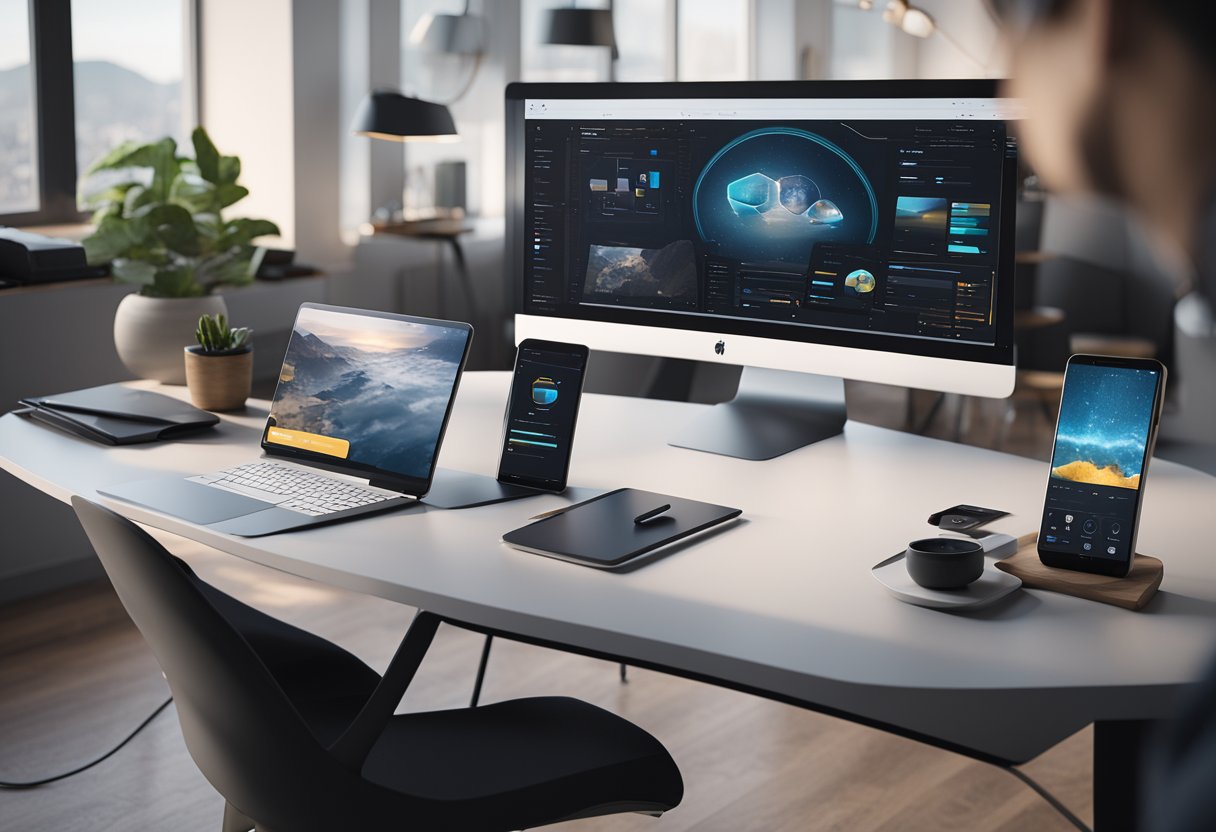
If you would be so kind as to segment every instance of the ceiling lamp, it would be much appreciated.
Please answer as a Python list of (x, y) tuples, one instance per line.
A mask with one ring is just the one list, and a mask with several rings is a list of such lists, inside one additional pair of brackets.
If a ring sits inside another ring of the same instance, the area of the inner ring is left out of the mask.
[(485, 50), (485, 33), (484, 20), (481, 16), (469, 14), (469, 2), (467, 0), (462, 14), (438, 14), (426, 13), (421, 16), (409, 35), (409, 43), (428, 52), (463, 55), (481, 55)]
[(562, 7), (549, 10), (543, 43), (554, 45), (596, 46), (616, 49), (611, 9), (602, 8), (598, 9), (590, 8)]
[(455, 141), (459, 139), (451, 114), (446, 106), (410, 97), (388, 90), (378, 90), (368, 94), (362, 102), (352, 125), (352, 131), (356, 134), (373, 138), (397, 141)]

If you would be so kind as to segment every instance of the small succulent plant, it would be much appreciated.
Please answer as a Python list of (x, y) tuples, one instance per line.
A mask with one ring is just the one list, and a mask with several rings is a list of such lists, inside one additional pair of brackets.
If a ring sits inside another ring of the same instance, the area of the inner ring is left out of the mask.
[(196, 332), (197, 340), (204, 354), (218, 354), (236, 352), (247, 347), (252, 330), (242, 327), (230, 328), (225, 315), (224, 314), (200, 316)]

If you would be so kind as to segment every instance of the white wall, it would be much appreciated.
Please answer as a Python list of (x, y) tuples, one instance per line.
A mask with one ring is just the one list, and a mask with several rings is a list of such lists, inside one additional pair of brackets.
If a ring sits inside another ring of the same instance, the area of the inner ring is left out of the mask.
[(341, 6), (331, 0), (199, 0), (200, 34), (200, 117), (221, 152), (242, 157), (242, 181), (251, 195), (232, 209), (232, 214), (268, 218), (280, 225), (282, 246), (296, 249), (298, 259), (331, 271), (347, 267), (351, 254), (340, 238), (341, 68)]
[[(506, 84), (520, 78), (520, 0), (494, 0), (474, 5), (473, 11), (485, 16), (487, 47), (474, 83), (465, 96), (450, 106), (461, 139), (455, 143), (410, 143), (405, 146), (407, 177), (420, 166), (429, 168), (439, 161), (462, 160), (467, 164), (466, 176), (470, 214), (484, 217), (502, 217), (505, 203), (505, 138), (504, 91)], [(408, 93), (429, 100), (443, 101), (456, 93), (470, 70), (472, 58), (463, 56), (417, 55), (407, 62), (410, 75), (399, 82)], [(403, 29), (409, 30), (413, 21), (412, 17), (405, 20)], [(409, 32), (403, 31), (401, 48), (410, 48), (403, 42)], [(459, 12), (458, 3), (450, 11)]]
[(342, 0), (342, 34), (341, 111), (339, 119), (341, 158), (341, 195), (340, 220), (342, 230), (349, 234), (370, 217), (376, 209), (391, 202), (400, 202), (404, 185), (404, 155), (401, 147), (394, 142), (375, 140), (353, 134), (349, 128), (363, 99), (372, 89), (398, 89), (401, 75), (400, 33), (401, 29), (401, 0)]
[(242, 157), (242, 181), (251, 195), (232, 209), (235, 214), (273, 219), (281, 228), (283, 244), (291, 248), (296, 242), (294, 108), (292, 89), (293, 59), (292, 0), (199, 0), (200, 36), (200, 119), (221, 152)]
[(832, 48), (833, 16), (836, 10), (833, 0), (753, 0), (753, 77), (758, 80), (779, 80), (816, 79), (830, 77)]
[(1006, 70), (1006, 62), (999, 43), (997, 26), (981, 0), (919, 0), (918, 4), (932, 15), (937, 23), (939, 31), (917, 44), (917, 77), (928, 78), (1003, 77)]

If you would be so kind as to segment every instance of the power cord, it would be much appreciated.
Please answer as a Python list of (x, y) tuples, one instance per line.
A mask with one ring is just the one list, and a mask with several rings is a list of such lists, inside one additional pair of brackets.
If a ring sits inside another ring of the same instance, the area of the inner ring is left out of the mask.
[(1085, 823), (1048, 790), (1027, 774), (1015, 766), (998, 766), (1020, 780), (1037, 794), (1068, 822), (1081, 832), (1094, 832)]
[(101, 763), (116, 753), (126, 745), (173, 702), (173, 698), (169, 697), (161, 704), (147, 717), (125, 738), (110, 750), (101, 756), (79, 767), (64, 773), (38, 780), (23, 782), (14, 782), (0, 781), (0, 789), (9, 789), (16, 790), (36, 788), (71, 777), (87, 770)]

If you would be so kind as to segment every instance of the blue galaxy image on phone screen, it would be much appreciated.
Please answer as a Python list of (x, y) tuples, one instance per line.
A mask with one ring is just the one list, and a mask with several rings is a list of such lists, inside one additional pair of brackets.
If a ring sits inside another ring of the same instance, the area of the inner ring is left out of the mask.
[(1138, 489), (1156, 394), (1158, 375), (1155, 371), (1079, 364), (1069, 368), (1066, 391), (1063, 397), (1052, 463), (1052, 477), (1091, 484)]

